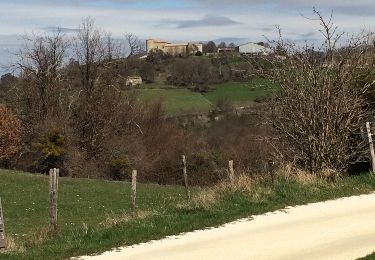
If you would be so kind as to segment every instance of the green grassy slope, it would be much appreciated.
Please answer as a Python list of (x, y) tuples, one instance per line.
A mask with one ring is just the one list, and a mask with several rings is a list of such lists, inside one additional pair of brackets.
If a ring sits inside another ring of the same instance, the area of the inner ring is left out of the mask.
[(138, 90), (139, 96), (140, 101), (147, 102), (159, 100), (163, 100), (167, 114), (174, 115), (178, 114), (193, 113), (197, 112), (202, 113), (206, 113), (213, 109), (215, 106), (206, 99), (199, 93), (191, 91), (187, 89), (142, 89)]
[(176, 115), (192, 113), (206, 113), (214, 109), (218, 101), (225, 98), (232, 102), (236, 106), (244, 106), (251, 105), (257, 97), (266, 95), (277, 88), (268, 80), (257, 78), (248, 83), (232, 82), (227, 82), (222, 84), (211, 86), (215, 89), (206, 93), (202, 94), (183, 88), (179, 88), (158, 82), (150, 84), (143, 85), (142, 88), (130, 91), (136, 93), (141, 102), (150, 102), (160, 100), (164, 101), (164, 107), (168, 115)]
[(204, 94), (205, 97), (213, 103), (216, 104), (219, 100), (223, 98), (227, 98), (237, 106), (245, 106), (251, 104), (256, 98), (260, 96), (264, 96), (275, 88), (273, 84), (268, 81), (263, 79), (257, 78), (249, 83), (229, 82), (221, 84), (214, 86), (216, 89), (213, 91)]
[[(165, 236), (207, 227), (216, 226), (236, 219), (283, 208), (288, 205), (302, 204), (345, 196), (367, 193), (375, 189), (375, 177), (369, 174), (353, 177), (346, 177), (334, 183), (319, 181), (304, 184), (293, 180), (277, 177), (274, 181), (268, 180), (252, 183), (251, 193), (244, 193), (240, 190), (231, 191), (230, 190), (219, 191), (217, 199), (207, 207), (193, 203), (186, 203), (182, 187), (139, 184), (138, 195), (138, 218), (131, 218), (129, 214), (130, 202), (130, 194), (129, 185), (124, 182), (113, 182), (94, 180), (60, 178), (58, 203), (60, 231), (55, 234), (46, 231), (48, 224), (48, 178), (40, 175), (31, 175), (18, 172), (0, 170), (0, 194), (4, 203), (7, 233), (11, 239), (13, 251), (0, 252), (0, 259), (64, 259), (68, 257), (100, 252), (114, 247), (133, 244), (161, 238)], [(201, 189), (194, 189), (192, 193), (194, 201)]]

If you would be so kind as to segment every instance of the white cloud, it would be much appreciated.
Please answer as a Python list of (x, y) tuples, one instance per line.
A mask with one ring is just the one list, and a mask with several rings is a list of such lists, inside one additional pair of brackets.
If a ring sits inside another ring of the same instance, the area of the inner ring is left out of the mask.
[[(199, 0), (183, 1), (192, 5), (188, 8), (175, 6), (171, 7), (155, 8), (123, 6), (116, 6), (116, 3), (148, 3), (154, 7), (160, 2), (166, 3), (166, 0), (145, 0), (141, 1), (133, 0), (73, 0), (65, 1), (49, 0), (21, 1), (0, 0), (0, 42), (7, 39), (3, 35), (18, 35), (55, 27), (77, 28), (83, 17), (91, 16), (95, 18), (98, 26), (113, 33), (114, 37), (120, 37), (126, 32), (132, 32), (143, 38), (163, 38), (167, 40), (189, 40), (193, 41), (217, 39), (225, 37), (236, 38), (244, 38), (253, 41), (259, 41), (264, 40), (263, 35), (273, 39), (276, 35), (274, 25), (279, 24), (288, 38), (299, 40), (307, 38), (312, 39), (320, 36), (317, 32), (320, 23), (305, 19), (300, 14), (311, 16), (313, 5), (327, 13), (330, 9), (337, 10), (334, 14), (334, 21), (341, 29), (351, 33), (357, 32), (364, 28), (373, 30), (375, 23), (375, 15), (369, 15), (375, 11), (375, 4), (373, 0), (310, 0)], [(6, 44), (0, 45), (2, 55)], [(166, 21), (171, 23), (171, 26), (165, 26)], [(5, 58), (0, 58), (0, 65)], [(222, 26), (214, 26), (221, 22)]]

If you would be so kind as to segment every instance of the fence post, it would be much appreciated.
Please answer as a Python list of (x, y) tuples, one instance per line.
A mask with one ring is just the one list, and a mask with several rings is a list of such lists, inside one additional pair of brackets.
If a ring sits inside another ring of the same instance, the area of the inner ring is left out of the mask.
[(137, 174), (137, 170), (133, 170), (132, 173), (131, 190), (131, 207), (133, 216), (135, 215), (136, 205), (136, 194)]
[(190, 200), (191, 197), (188, 183), (187, 167), (187, 163), (186, 156), (184, 155), (182, 155), (183, 170), (184, 182), (185, 186), (186, 194), (187, 199)]
[(234, 171), (233, 160), (230, 160), (229, 163), (229, 170), (228, 168), (229, 172), (229, 178), (231, 183), (235, 182), (234, 181)]
[(5, 230), (5, 223), (3, 213), (3, 211), (1, 199), (0, 197), (0, 249), (2, 248), (6, 248)]
[(368, 138), (370, 148), (370, 152), (372, 161), (372, 168), (374, 175), (375, 173), (375, 157), (374, 146), (372, 138), (370, 122), (366, 122), (366, 126)]
[(58, 227), (57, 220), (57, 203), (58, 189), (58, 185), (59, 169), (53, 168), (55, 169), (50, 169), (49, 176), (50, 181), (49, 185), (50, 197), (50, 223), (55, 231), (57, 231)]

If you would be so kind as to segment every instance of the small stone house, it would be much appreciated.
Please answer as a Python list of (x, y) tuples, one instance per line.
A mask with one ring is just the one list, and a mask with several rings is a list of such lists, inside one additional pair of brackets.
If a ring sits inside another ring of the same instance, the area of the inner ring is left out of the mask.
[(144, 84), (143, 83), (142, 78), (139, 76), (128, 76), (126, 79), (125, 85), (129, 87), (140, 85)]

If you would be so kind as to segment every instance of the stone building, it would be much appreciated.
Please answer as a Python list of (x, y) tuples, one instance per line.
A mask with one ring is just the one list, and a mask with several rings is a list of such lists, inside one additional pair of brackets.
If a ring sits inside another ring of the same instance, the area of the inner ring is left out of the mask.
[(125, 85), (130, 87), (140, 85), (144, 84), (143, 83), (142, 78), (139, 76), (128, 76), (126, 79)]
[(203, 44), (187, 43), (178, 43), (174, 44), (161, 40), (150, 39), (146, 41), (147, 50), (147, 54), (154, 50), (160, 50), (167, 54), (174, 56), (184, 56), (195, 55), (198, 51), (202, 52), (203, 50)]

